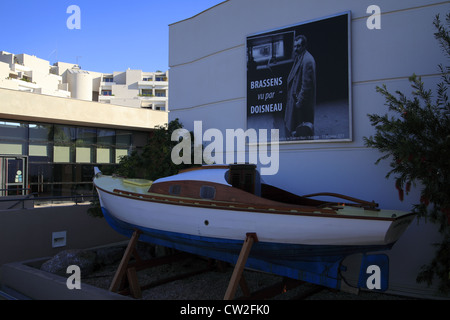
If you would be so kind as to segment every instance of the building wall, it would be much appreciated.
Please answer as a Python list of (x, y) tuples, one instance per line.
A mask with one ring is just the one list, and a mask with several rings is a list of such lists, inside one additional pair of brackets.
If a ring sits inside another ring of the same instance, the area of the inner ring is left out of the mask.
[(167, 123), (168, 113), (150, 110), (128, 108), (103, 104), (96, 102), (39, 95), (31, 93), (5, 89), (0, 88), (0, 118), (33, 121), (101, 127), (140, 130), (148, 131), (160, 125)]
[[(354, 169), (367, 173), (354, 179), (372, 178), (367, 181), (386, 182), (383, 175), (376, 179), (380, 172), (386, 172), (386, 167), (372, 165), (379, 156), (377, 151), (365, 148), (363, 138), (374, 133), (367, 116), (368, 113), (385, 113), (383, 97), (375, 91), (376, 86), (386, 83), (390, 91), (399, 90), (410, 92), (408, 77), (414, 73), (422, 76), (427, 86), (431, 86), (439, 80), (437, 65), (445, 60), (434, 37), (432, 22), (435, 14), (445, 12), (449, 5), (433, 1), (379, 1), (382, 13), (382, 30), (369, 30), (366, 26), (368, 1), (356, 4), (351, 1), (332, 2), (294, 1), (283, 0), (274, 7), (273, 1), (240, 1), (230, 0), (195, 17), (170, 26), (170, 61), (171, 71), (170, 93), (171, 109), (170, 120), (179, 118), (188, 130), (193, 130), (194, 120), (203, 120), (203, 130), (210, 128), (226, 129), (241, 128), (246, 129), (246, 55), (245, 41), (247, 35), (323, 17), (348, 10), (352, 12), (351, 32), (352, 58), (352, 111), (353, 141), (344, 143), (308, 143), (284, 144), (280, 146), (280, 172), (274, 176), (267, 176), (266, 180), (284, 184), (286, 188), (302, 193), (307, 190), (315, 192), (329, 184), (331, 177), (340, 178), (351, 176)], [(375, 190), (382, 193), (383, 205), (408, 208), (410, 204), (398, 202), (395, 190)], [(295, 183), (287, 183), (283, 177), (295, 169), (308, 183), (302, 186)], [(338, 188), (363, 196), (375, 188), (363, 189), (359, 186), (347, 183)]]
[[(2, 88), (6, 88), (13, 89), (17, 88), (17, 84), (15, 84), (11, 81), (8, 80), (8, 78), (10, 74), (10, 66), (9, 64), (4, 62), (0, 62), (0, 85)], [(0, 55), (0, 59), (2, 56), (3, 55)]]
[(93, 101), (93, 80), (92, 76), (89, 72), (81, 70), (75, 69), (71, 69), (73, 70), (68, 70), (67, 79), (68, 79), (69, 89), (72, 94), (72, 98), (77, 99), (88, 101)]
[[(168, 72), (143, 72), (140, 70), (130, 70), (122, 72), (115, 72), (111, 75), (103, 75), (99, 90), (100, 94), (99, 100), (100, 102), (124, 106), (148, 108), (154, 110), (169, 111), (168, 98)], [(165, 81), (156, 81), (156, 78), (165, 78)], [(113, 80), (106, 82), (105, 77)]]
[[(366, 23), (370, 14), (365, 12), (374, 1), (290, 0), (228, 0), (192, 18), (172, 24), (169, 29), (170, 100), (171, 106), (170, 121), (178, 117), (186, 129), (194, 130), (194, 121), (201, 120), (203, 131), (215, 127), (225, 135), (225, 129), (247, 128), (246, 117), (247, 82), (246, 39), (248, 35), (322, 18), (351, 10), (351, 43), (352, 141), (344, 142), (281, 143), (279, 150), (279, 169), (277, 174), (264, 176), (264, 180), (277, 186), (298, 194), (308, 194), (318, 192), (336, 192), (378, 202), (382, 208), (410, 210), (412, 205), (419, 202), (419, 190), (415, 189), (401, 202), (398, 198), (393, 179), (384, 179), (389, 167), (387, 163), (373, 164), (381, 156), (379, 152), (365, 147), (363, 138), (375, 133), (366, 114), (373, 113), (385, 113), (384, 98), (375, 91), (376, 87), (386, 83), (390, 92), (398, 90), (408, 93), (412, 91), (409, 86), (408, 77), (415, 73), (421, 76), (427, 86), (432, 89), (439, 79), (437, 65), (446, 61), (434, 36), (433, 18), (439, 13), (443, 17), (450, 9), (448, 2), (425, 0), (391, 1), (381, 0), (376, 3), (381, 9), (381, 29), (368, 30)], [(407, 294), (430, 294), (433, 290), (415, 282), (415, 277), (423, 264), (427, 263), (433, 255), (432, 241), (440, 237), (434, 229), (422, 221), (412, 225), (390, 253), (391, 274), (402, 275), (391, 280), (391, 291)], [(417, 237), (431, 241), (417, 246)]]
[[(0, 265), (8, 263), (52, 256), (63, 250), (72, 249), (85, 249), (126, 240), (126, 238), (122, 236), (112, 229), (103, 218), (95, 218), (88, 215), (89, 205), (76, 205), (78, 206), (51, 207), (31, 209), (0, 210)], [(52, 240), (52, 233), (66, 231), (66, 245), (62, 247), (53, 247)]]
[(0, 51), (0, 61), (8, 64), (9, 65), (13, 64), (14, 62), (14, 55), (8, 52), (4, 51)]

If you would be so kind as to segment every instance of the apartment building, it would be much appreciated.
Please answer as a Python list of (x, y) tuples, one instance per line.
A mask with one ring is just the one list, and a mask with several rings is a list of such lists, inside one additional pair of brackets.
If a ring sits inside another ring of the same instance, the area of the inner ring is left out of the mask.
[(93, 170), (95, 166), (108, 170), (113, 170), (123, 157), (145, 146), (150, 138), (154, 129), (168, 123), (167, 84), (167, 74), (162, 72), (146, 73), (139, 70), (129, 70), (112, 74), (105, 74), (83, 70), (76, 64), (58, 62), (51, 66), (48, 61), (26, 54), (17, 55), (0, 50), (0, 197), (33, 194), (39, 197), (69, 197), (82, 194), (84, 195), (93, 193), (92, 182)]
[(3, 51), (0, 51), (0, 87), (10, 89), (61, 97), (71, 98), (71, 93), (69, 90), (67, 81), (63, 81), (63, 77), (61, 75), (50, 72), (50, 65), (48, 61), (26, 54), (14, 54)]
[(129, 107), (143, 108), (160, 111), (168, 111), (168, 72), (144, 72), (140, 70), (129, 70), (107, 74), (91, 71), (83, 70), (76, 64), (61, 62), (50, 65), (49, 61), (27, 54), (14, 54), (0, 50), (0, 87), (10, 89), (61, 97), (71, 98)]
[(115, 72), (112, 74), (103, 74), (100, 84), (98, 102), (107, 103), (124, 106), (148, 108), (153, 110), (168, 111), (168, 72), (144, 72), (140, 70), (129, 70), (122, 72)]

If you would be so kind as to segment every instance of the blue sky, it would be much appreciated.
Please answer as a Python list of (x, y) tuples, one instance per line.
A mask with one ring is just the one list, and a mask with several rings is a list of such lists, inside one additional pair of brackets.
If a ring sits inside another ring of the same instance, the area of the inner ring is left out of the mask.
[[(26, 53), (47, 60), (52, 64), (57, 61), (77, 63), (85, 70), (109, 73), (116, 71), (123, 71), (129, 68), (152, 72), (157, 70), (168, 71), (168, 48), (169, 24), (191, 17), (223, 1), (223, 0), (134, 0), (123, 1), (97, 0), (24, 0), (6, 1), (2, 0), (0, 4), (0, 50), (17, 54)], [(80, 29), (68, 29), (66, 20), (71, 19), (73, 12), (67, 13), (67, 9), (71, 4), (80, 7)]]

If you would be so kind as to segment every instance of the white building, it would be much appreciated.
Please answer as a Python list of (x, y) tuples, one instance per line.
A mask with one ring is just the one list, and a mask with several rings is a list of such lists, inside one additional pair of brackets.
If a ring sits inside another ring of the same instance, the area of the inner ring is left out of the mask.
[[(264, 176), (265, 181), (299, 195), (320, 192), (335, 192), (378, 202), (382, 208), (411, 210), (413, 203), (419, 203), (419, 190), (412, 190), (403, 202), (399, 200), (394, 179), (384, 178), (390, 168), (388, 163), (373, 164), (380, 156), (379, 151), (365, 147), (364, 138), (375, 133), (366, 114), (375, 113), (385, 114), (384, 98), (376, 92), (376, 86), (386, 84), (390, 92), (400, 90), (405, 93), (412, 92), (407, 78), (414, 73), (422, 77), (427, 87), (432, 88), (439, 80), (437, 65), (446, 61), (433, 35), (435, 31), (432, 23), (436, 14), (440, 13), (442, 19), (450, 9), (449, 3), (435, 0), (368, 1), (296, 0), (228, 0), (193, 17), (170, 25), (169, 30), (170, 97), (171, 109), (169, 120), (179, 118), (187, 130), (194, 130), (194, 121), (202, 121), (202, 130), (217, 129), (225, 136), (226, 129), (252, 129), (255, 123), (264, 129), (283, 128), (275, 112), (285, 112), (286, 100), (280, 100), (283, 108), (270, 108), (270, 102), (260, 103), (269, 107), (252, 108), (250, 79), (255, 71), (249, 72), (251, 58), (255, 58), (255, 70), (265, 75), (258, 83), (259, 87), (281, 86), (273, 90), (260, 91), (272, 97), (285, 94), (281, 83), (287, 84), (287, 76), (274, 76), (278, 69), (293, 63), (292, 50), (293, 32), (309, 33), (308, 46), (316, 59), (317, 81), (317, 104), (314, 134), (305, 139), (282, 139), (279, 148), (279, 167), (276, 174)], [(391, 251), (386, 253), (389, 257), (389, 293), (434, 297), (436, 288), (416, 283), (416, 277), (421, 267), (431, 261), (435, 249), (431, 243), (441, 241), (436, 227), (421, 220), (413, 223)], [(330, 27), (329, 22), (344, 13), (349, 15), (348, 30)], [(336, 108), (332, 109), (327, 98), (339, 96), (334, 92), (343, 93), (342, 102), (334, 104)], [(252, 110), (270, 110), (267, 114), (260, 114), (257, 121), (253, 121)], [(381, 10), (381, 15), (376, 16), (368, 9), (375, 3)], [(336, 47), (344, 48), (345, 55), (338, 57)], [(345, 129), (341, 132), (335, 131), (340, 127)], [(260, 168), (267, 164), (257, 163)], [(333, 39), (342, 39), (339, 44)], [(338, 118), (338, 109), (343, 111)], [(262, 95), (260, 99), (266, 99), (267, 95)]]
[(100, 95), (98, 100), (101, 102), (125, 106), (129, 106), (147, 108), (154, 110), (168, 111), (168, 72), (144, 72), (140, 70), (128, 70), (124, 72), (115, 72), (112, 74), (103, 74), (101, 80), (99, 91)]
[(168, 111), (168, 72), (144, 72), (140, 70), (129, 70), (122, 72), (115, 72), (111, 74), (103, 74), (98, 72), (82, 70), (78, 65), (69, 63), (57, 62), (52, 66), (45, 60), (26, 54), (16, 54), (0, 51), (0, 87), (5, 88), (61, 97), (68, 97), (88, 101), (95, 101), (122, 106), (144, 108), (161, 111)]
[(0, 51), (0, 87), (17, 90), (43, 94), (61, 97), (71, 97), (71, 94), (68, 88), (68, 85), (61, 75), (55, 74), (50, 72), (51, 67), (48, 61), (26, 54), (14, 54), (3, 51)]

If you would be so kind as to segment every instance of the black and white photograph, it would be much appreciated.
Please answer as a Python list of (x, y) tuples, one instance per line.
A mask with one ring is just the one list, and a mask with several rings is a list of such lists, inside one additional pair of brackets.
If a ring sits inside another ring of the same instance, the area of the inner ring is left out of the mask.
[(350, 13), (346, 12), (335, 16), (258, 34), (247, 37), (247, 129), (278, 129), (280, 142), (287, 141), (306, 141), (351, 140), (351, 120), (350, 69), (349, 56), (350, 52), (349, 25)]

